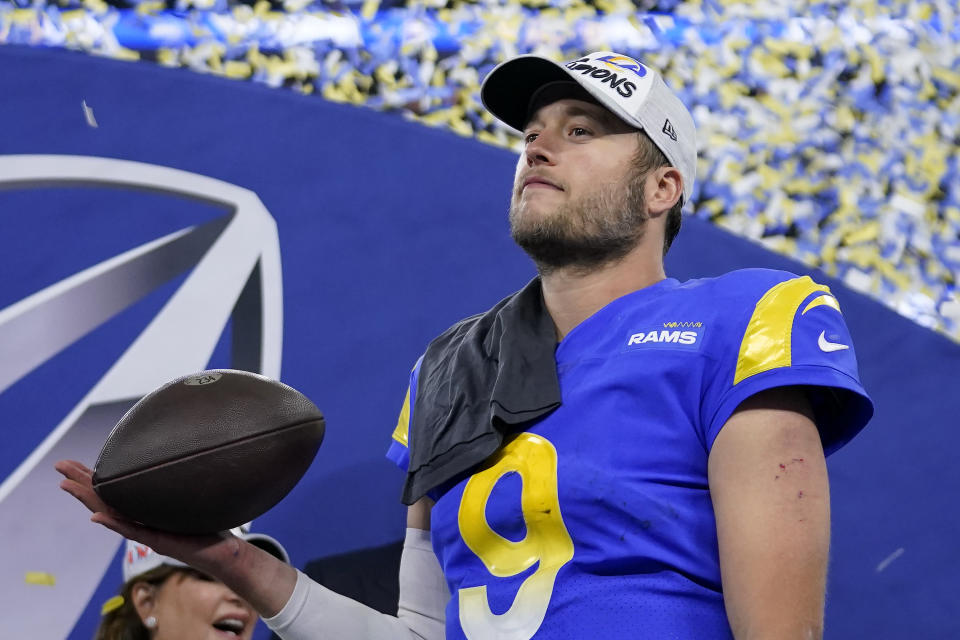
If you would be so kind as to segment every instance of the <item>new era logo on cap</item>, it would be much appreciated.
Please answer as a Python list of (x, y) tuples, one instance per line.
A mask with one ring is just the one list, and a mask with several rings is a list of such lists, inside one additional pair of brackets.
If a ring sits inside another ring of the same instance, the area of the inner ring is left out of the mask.
[(672, 125), (668, 119), (666, 119), (662, 131), (673, 140), (677, 142), (677, 135)]

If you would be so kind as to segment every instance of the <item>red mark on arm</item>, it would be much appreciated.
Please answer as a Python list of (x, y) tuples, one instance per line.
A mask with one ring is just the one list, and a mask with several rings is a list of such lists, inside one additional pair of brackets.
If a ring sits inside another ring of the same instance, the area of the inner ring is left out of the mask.
[[(788, 472), (788, 466), (797, 463), (803, 463), (805, 459), (801, 458), (792, 458), (790, 462), (786, 464), (782, 463), (778, 464), (780, 470), (785, 474)], [(779, 475), (775, 476), (775, 480), (779, 480)]]

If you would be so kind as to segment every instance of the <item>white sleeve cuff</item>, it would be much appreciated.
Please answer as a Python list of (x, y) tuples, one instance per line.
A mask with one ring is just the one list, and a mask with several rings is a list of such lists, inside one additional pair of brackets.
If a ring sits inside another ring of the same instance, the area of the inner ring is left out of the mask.
[(358, 602), (327, 589), (299, 571), (293, 593), (281, 611), (264, 621), (270, 629), (285, 640), (313, 640), (350, 638), (360, 640), (444, 640), (444, 611), (449, 594), (440, 566), (432, 550), (429, 532), (408, 527), (401, 559), (399, 617), (383, 614)]
[(297, 619), (307, 602), (309, 592), (311, 584), (315, 584), (310, 578), (297, 569), (297, 579), (294, 590), (289, 599), (282, 609), (278, 613), (271, 617), (262, 619), (269, 628), (279, 634), (281, 629), (288, 627)]

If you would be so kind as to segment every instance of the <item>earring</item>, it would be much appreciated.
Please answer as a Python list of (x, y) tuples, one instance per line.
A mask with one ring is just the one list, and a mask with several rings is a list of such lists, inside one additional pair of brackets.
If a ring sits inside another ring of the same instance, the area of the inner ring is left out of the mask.
[(143, 623), (146, 628), (151, 630), (156, 629), (158, 622), (156, 617), (152, 616), (148, 616)]

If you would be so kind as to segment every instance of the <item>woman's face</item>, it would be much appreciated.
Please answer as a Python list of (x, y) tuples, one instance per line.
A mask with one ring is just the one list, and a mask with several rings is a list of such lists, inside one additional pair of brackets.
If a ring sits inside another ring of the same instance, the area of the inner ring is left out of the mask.
[(223, 584), (196, 571), (186, 570), (175, 572), (157, 588), (153, 607), (149, 613), (157, 620), (153, 640), (250, 640), (258, 617), (252, 607)]

